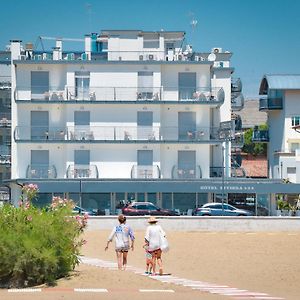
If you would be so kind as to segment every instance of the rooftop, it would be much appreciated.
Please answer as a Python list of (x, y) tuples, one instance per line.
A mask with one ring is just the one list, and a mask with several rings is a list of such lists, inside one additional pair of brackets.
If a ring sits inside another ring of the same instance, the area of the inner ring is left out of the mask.
[(279, 75), (273, 74), (275, 75), (264, 75), (263, 79), (262, 79), (259, 91), (259, 95), (263, 95), (267, 94), (268, 89), (289, 90), (299, 90), (300, 88), (300, 74), (277, 74)]

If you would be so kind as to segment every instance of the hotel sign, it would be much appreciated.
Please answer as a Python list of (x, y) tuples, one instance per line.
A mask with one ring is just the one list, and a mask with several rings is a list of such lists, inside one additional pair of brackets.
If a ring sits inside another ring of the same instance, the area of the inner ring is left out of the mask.
[[(250, 185), (245, 186), (239, 185), (233, 185), (227, 186), (229, 185), (224, 185), (224, 191), (231, 192), (254, 192), (255, 190), (254, 186), (248, 186)], [(201, 185), (200, 188), (200, 190), (210, 191), (215, 192), (219, 192), (221, 188), (222, 191), (223, 189), (223, 187), (219, 185)]]

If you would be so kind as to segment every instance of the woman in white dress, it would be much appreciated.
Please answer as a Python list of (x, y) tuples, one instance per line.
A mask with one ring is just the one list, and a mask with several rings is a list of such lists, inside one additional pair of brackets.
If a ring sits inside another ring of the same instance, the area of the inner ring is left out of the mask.
[(162, 237), (165, 237), (165, 233), (161, 227), (161, 226), (157, 224), (158, 221), (155, 217), (151, 216), (148, 221), (149, 225), (146, 230), (145, 239), (145, 241), (149, 244), (148, 251), (152, 256), (152, 263), (153, 269), (152, 271), (154, 275), (156, 266), (155, 262), (157, 261), (159, 268), (159, 275), (163, 275), (163, 268), (161, 256), (162, 254), (161, 245), (161, 241)]

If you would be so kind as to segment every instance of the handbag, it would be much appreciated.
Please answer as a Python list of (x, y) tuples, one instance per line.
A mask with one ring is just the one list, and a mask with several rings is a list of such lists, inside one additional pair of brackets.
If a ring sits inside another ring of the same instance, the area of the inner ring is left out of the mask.
[(167, 239), (165, 235), (161, 233), (160, 238), (160, 248), (162, 251), (163, 252), (168, 252), (169, 250), (169, 244)]

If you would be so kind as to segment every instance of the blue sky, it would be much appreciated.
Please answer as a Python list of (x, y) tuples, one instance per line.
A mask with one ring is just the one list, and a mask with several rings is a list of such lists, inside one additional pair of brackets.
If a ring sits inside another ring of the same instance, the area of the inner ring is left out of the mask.
[[(235, 69), (235, 76), (242, 77), (244, 94), (247, 98), (258, 97), (258, 91), (260, 80), (264, 74), (277, 73), (284, 74), (289, 73), (293, 74), (300, 73), (300, 61), (299, 57), (300, 49), (300, 1), (296, 0), (165, 0), (154, 0), (150, 1), (136, 0), (123, 1), (119, 0), (59, 0), (46, 1), (40, 0), (2, 0), (0, 12), (0, 50), (4, 49), (11, 39), (20, 39), (24, 42), (36, 42), (38, 36), (64, 37), (81, 38), (85, 33), (98, 32), (102, 29), (185, 30), (187, 41), (192, 44), (194, 49), (201, 51), (209, 51), (213, 47), (220, 47), (226, 50), (233, 52), (232, 65)], [(190, 23), (194, 18), (199, 22), (193, 31)], [(70, 41), (69, 47), (73, 46)]]

